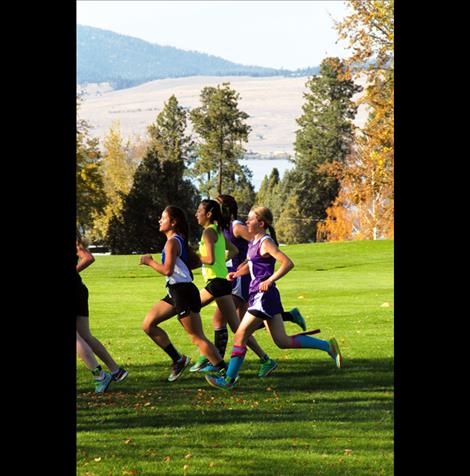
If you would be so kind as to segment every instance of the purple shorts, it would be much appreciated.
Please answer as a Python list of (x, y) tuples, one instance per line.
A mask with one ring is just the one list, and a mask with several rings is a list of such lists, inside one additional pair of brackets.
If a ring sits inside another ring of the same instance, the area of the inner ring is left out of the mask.
[(267, 292), (261, 292), (251, 293), (249, 297), (249, 306), (247, 312), (262, 319), (271, 319), (274, 315), (282, 313), (284, 310), (281, 301), (279, 291), (275, 286), (271, 285)]

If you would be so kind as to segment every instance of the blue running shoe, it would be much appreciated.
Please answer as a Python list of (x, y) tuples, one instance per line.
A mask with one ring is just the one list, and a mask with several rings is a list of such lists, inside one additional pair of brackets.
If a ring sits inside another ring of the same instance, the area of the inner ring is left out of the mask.
[(103, 379), (99, 380), (95, 380), (95, 393), (104, 393), (108, 388), (110, 384), (113, 379), (111, 374), (105, 372), (105, 376)]
[(204, 356), (199, 356), (198, 360), (196, 362), (193, 366), (190, 367), (189, 371), (192, 372), (198, 372), (202, 370), (203, 368), (209, 364), (210, 364), (209, 360)]
[(198, 371), (201, 373), (209, 374), (218, 372), (220, 369), (213, 365), (209, 363)]
[(304, 331), (306, 331), (306, 323), (304, 318), (301, 314), (298, 308), (294, 308), (288, 312), (293, 316), (293, 322), (299, 326)]
[(342, 362), (342, 357), (339, 346), (335, 338), (333, 337), (328, 341), (330, 346), (330, 350), (329, 354), (335, 361), (335, 362), (337, 368), (341, 368)]
[(205, 378), (208, 383), (213, 387), (228, 391), (232, 390), (239, 380), (239, 376), (238, 375), (232, 383), (231, 378), (227, 377), (214, 375), (206, 375)]
[(278, 366), (278, 363), (274, 360), (269, 358), (265, 361), (261, 361), (260, 368), (258, 373), (258, 377), (266, 377), (272, 373)]

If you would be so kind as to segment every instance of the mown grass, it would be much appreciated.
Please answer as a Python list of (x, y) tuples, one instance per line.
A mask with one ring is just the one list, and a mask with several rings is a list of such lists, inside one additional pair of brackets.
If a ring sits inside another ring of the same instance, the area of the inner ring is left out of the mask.
[[(393, 241), (306, 244), (282, 247), (297, 266), (278, 283), (285, 308), (299, 307), (307, 320), (308, 328), (321, 328), (320, 339), (336, 335), (344, 356), (344, 368), (337, 371), (332, 360), (318, 350), (281, 350), (274, 345), (265, 331), (258, 331), (256, 337), (264, 349), (281, 364), (269, 378), (257, 378), (258, 361), (250, 351), (241, 372), (241, 382), (231, 395), (209, 387), (201, 375), (186, 373), (173, 384), (166, 381), (169, 371), (169, 359), (141, 330), (141, 323), (150, 306), (165, 294), (164, 279), (148, 267), (138, 266), (139, 256), (96, 256), (96, 262), (81, 274), (90, 291), (90, 320), (93, 333), (102, 340), (115, 358), (130, 371), (125, 382), (113, 384), (106, 394), (96, 396), (93, 392), (91, 377), (81, 361), (77, 361), (77, 475), (84, 475), (331, 475), (392, 475), (393, 469)], [(164, 324), (177, 349), (195, 358), (199, 354), (177, 321), (173, 319)], [(209, 306), (201, 311), (207, 335), (212, 339), (211, 317), (215, 307)], [(286, 323), (287, 333), (296, 334), (299, 330), (293, 323)], [(199, 269), (195, 274), (196, 285), (203, 287)]]

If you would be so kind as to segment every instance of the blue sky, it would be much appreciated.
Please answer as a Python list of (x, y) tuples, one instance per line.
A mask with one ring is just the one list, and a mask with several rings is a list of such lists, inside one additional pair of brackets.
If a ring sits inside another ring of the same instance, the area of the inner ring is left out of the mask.
[(255, 1), (251, 0), (239, 1), (77, 1), (77, 23), (109, 30), (159, 44), (216, 55), (237, 63), (278, 68), (295, 69), (318, 65), (327, 56), (348, 57), (349, 53), (344, 42), (338, 42), (338, 36), (332, 20), (339, 20), (349, 13), (346, 2), (337, 0), (323, 1)]

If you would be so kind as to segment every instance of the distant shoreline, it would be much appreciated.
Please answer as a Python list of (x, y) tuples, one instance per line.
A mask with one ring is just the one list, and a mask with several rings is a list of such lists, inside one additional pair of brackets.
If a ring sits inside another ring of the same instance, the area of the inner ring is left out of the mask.
[(277, 155), (275, 154), (269, 154), (263, 155), (265, 154), (248, 154), (244, 155), (242, 159), (239, 160), (290, 160), (292, 155), (285, 153)]

